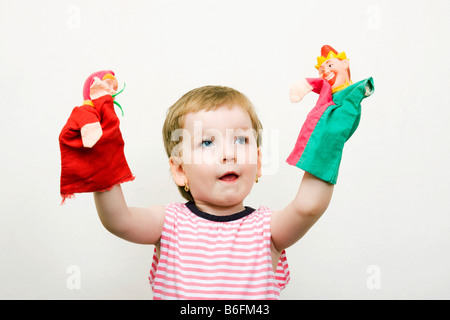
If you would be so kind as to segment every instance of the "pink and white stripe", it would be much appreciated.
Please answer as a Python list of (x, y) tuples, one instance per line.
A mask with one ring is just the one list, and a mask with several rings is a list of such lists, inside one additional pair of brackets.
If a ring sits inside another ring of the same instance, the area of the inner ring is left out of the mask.
[(279, 260), (276, 272), (272, 268), (270, 221), (271, 212), (267, 207), (262, 207), (239, 219), (228, 221), (214, 221), (206, 219), (195, 214), (184, 204), (175, 203), (167, 206), (164, 227), (161, 238), (159, 255), (155, 248), (149, 279), (153, 289), (154, 299), (278, 299), (281, 291), (289, 281), (289, 270), (284, 250)]

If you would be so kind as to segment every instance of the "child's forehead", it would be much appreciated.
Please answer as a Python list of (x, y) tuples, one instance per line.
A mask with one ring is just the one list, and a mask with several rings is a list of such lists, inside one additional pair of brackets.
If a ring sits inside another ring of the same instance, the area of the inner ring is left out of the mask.
[(205, 109), (198, 111), (187, 113), (184, 118), (184, 128), (189, 130), (200, 125), (205, 129), (212, 128), (243, 128), (252, 128), (252, 122), (249, 113), (245, 109), (238, 105), (224, 105), (211, 110)]

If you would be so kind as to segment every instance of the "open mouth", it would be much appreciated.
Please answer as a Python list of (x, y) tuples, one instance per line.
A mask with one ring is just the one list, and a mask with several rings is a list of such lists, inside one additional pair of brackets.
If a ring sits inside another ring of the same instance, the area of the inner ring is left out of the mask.
[(336, 80), (336, 74), (334, 72), (330, 72), (328, 76), (324, 78), (327, 82), (329, 82), (331, 86), (333, 86)]
[(219, 180), (227, 182), (233, 182), (237, 180), (239, 176), (237, 173), (233, 172), (227, 172), (219, 178)]

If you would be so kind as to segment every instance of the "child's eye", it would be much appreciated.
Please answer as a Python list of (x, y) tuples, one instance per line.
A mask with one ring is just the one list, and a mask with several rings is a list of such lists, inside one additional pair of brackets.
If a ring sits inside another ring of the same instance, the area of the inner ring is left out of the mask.
[(331, 67), (329, 68), (333, 67), (333, 64), (329, 64), (328, 67)]
[(245, 137), (237, 137), (235, 140), (235, 144), (242, 144), (242, 145), (247, 143), (248, 141), (249, 140)]
[(206, 148), (211, 147), (213, 146), (213, 142), (210, 140), (203, 140), (201, 146)]

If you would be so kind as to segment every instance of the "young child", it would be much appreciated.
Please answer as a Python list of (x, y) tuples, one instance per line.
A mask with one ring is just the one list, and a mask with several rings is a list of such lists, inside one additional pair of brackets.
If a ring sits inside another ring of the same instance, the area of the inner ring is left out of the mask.
[(119, 184), (107, 192), (95, 192), (94, 197), (99, 216), (104, 226), (114, 234), (132, 242), (155, 245), (155, 251), (149, 279), (152, 285), (155, 299), (278, 299), (281, 291), (289, 281), (289, 270), (284, 250), (298, 241), (321, 216), (329, 204), (334, 186), (305, 172), (296, 197), (285, 208), (275, 211), (263, 206), (256, 209), (244, 206), (244, 200), (261, 175), (260, 122), (251, 103), (245, 95), (231, 88), (218, 86), (206, 86), (188, 92), (169, 109), (163, 128), (164, 141), (173, 178), (187, 203), (173, 203), (166, 206), (156, 205), (146, 208), (128, 208)]
[(372, 77), (352, 84), (348, 60), (344, 52), (339, 53), (330, 46), (323, 46), (317, 62), (320, 78), (300, 80), (291, 87), (291, 102), (298, 102), (311, 90), (320, 95), (316, 106), (309, 114), (301, 130), (294, 149), (286, 162), (305, 170), (298, 192), (292, 201), (283, 209), (275, 211), (263, 206), (256, 209), (244, 206), (245, 199), (261, 175), (261, 124), (250, 101), (240, 92), (224, 86), (207, 86), (195, 89), (185, 94), (168, 110), (163, 129), (163, 138), (173, 178), (186, 202), (140, 208), (128, 207), (119, 184), (107, 191), (93, 193), (97, 210), (103, 225), (114, 234), (132, 242), (156, 245), (149, 278), (155, 299), (278, 299), (281, 291), (289, 282), (289, 272), (285, 250), (299, 240), (321, 216), (329, 205), (337, 178), (344, 145), (359, 125), (362, 99), (372, 94), (374, 87)]

